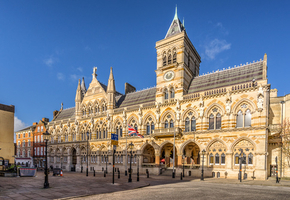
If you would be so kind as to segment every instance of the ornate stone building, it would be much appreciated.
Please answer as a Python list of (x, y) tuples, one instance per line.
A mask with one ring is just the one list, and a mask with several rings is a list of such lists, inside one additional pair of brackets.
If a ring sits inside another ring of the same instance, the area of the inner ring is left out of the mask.
[[(93, 78), (87, 90), (83, 81), (78, 83), (74, 108), (62, 109), (54, 113), (54, 119), (47, 125), (48, 131), (52, 136), (49, 148), (49, 165), (56, 167), (61, 167), (65, 170), (73, 170), (80, 171), (82, 166), (86, 166), (88, 149), (88, 156), (89, 170), (100, 171), (107, 166), (111, 171), (112, 157), (111, 133), (119, 134), (119, 144), (116, 150), (115, 160), (117, 168), (124, 172), (129, 161), (129, 153), (128, 144), (133, 142), (133, 168), (139, 167), (142, 174), (147, 168), (151, 172), (156, 174), (160, 173), (160, 168), (172, 171), (173, 161), (177, 167), (177, 173), (181, 172), (181, 165), (185, 165), (186, 171), (190, 170), (193, 176), (200, 176), (202, 161), (204, 156), (205, 176), (237, 178), (239, 171), (239, 157), (243, 149), (242, 158), (243, 178), (254, 176), (258, 179), (266, 179), (270, 174), (270, 165), (268, 148), (270, 93), (270, 86), (267, 79), (267, 55), (261, 60), (217, 71), (203, 75), (199, 74), (201, 59), (198, 53), (188, 37), (185, 30), (176, 13), (165, 38), (156, 43), (157, 59), (156, 80), (156, 87), (136, 92), (134, 87), (129, 84), (125, 83), (125, 95), (116, 91), (112, 67), (111, 68), (107, 86), (97, 80), (96, 67), (93, 71)], [(137, 129), (144, 138), (128, 134), (128, 124)]]

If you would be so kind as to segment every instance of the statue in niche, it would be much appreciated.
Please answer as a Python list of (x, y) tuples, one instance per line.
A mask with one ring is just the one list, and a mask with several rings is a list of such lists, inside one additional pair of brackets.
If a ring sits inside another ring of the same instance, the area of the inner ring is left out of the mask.
[(157, 123), (159, 123), (160, 113), (160, 106), (158, 102), (154, 103), (156, 104), (156, 112), (155, 110), (156, 115), (156, 119)]
[(260, 86), (258, 91), (258, 95), (260, 95), (264, 96), (264, 92), (262, 86)]
[(93, 67), (93, 79), (97, 78), (96, 77), (96, 75), (97, 67)]
[(260, 95), (258, 98), (257, 107), (258, 105), (258, 110), (260, 110), (260, 112), (263, 108), (263, 97)]
[(231, 102), (229, 98), (226, 102), (226, 113), (229, 114), (230, 114), (231, 110)]
[(123, 114), (122, 118), (123, 116), (123, 124), (126, 124), (126, 113), (124, 109)]
[(142, 111), (140, 106), (138, 114), (139, 118), (139, 125), (143, 124), (142, 123)]

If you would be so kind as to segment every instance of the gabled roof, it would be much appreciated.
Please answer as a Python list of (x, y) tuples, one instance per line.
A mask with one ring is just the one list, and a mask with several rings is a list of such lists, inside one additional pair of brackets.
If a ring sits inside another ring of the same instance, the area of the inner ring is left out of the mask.
[(258, 80), (262, 80), (263, 78), (263, 61), (259, 61), (257, 62), (238, 67), (224, 70), (223, 71), (213, 72), (215, 73), (199, 76), (194, 78), (191, 83), (189, 88), (188, 93), (192, 93), (209, 90), (217, 88), (229, 86), (237, 84), (239, 84), (252, 81), (253, 79)]
[(166, 38), (167, 38), (182, 32), (184, 30), (185, 30), (184, 26), (180, 21), (177, 15), (177, 8), (176, 6), (175, 14), (174, 18), (169, 28), (165, 37)]
[(14, 132), (19, 132), (23, 131), (30, 130), (31, 127), (32, 129), (36, 127), (37, 126), (33, 125), (28, 127), (27, 127), (23, 129), (16, 131)]
[(155, 87), (153, 88), (147, 89), (140, 91), (129, 93), (125, 95), (119, 96), (118, 97), (118, 102), (116, 97), (117, 106), (120, 107), (125, 107), (135, 105), (142, 104), (155, 101), (156, 92), (156, 88)]
[(70, 108), (59, 111), (61, 112), (59, 113), (58, 114), (52, 121), (62, 120), (64, 119), (73, 118), (75, 115), (75, 107)]

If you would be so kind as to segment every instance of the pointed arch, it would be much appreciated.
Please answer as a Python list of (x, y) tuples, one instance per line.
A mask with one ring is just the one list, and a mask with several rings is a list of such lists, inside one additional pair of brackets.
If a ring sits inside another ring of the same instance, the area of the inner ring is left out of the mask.
[(232, 153), (233, 151), (233, 150), (238, 143), (244, 140), (248, 141), (250, 143), (254, 146), (254, 149), (256, 149), (256, 144), (253, 140), (248, 137), (244, 136), (243, 136), (239, 138), (234, 141), (231, 145), (229, 149)]
[(149, 111), (144, 115), (142, 124), (145, 124), (149, 117), (151, 117), (153, 122), (156, 123), (156, 115), (151, 111)]
[(255, 111), (256, 109), (257, 111), (257, 108), (255, 104), (250, 100), (245, 98), (244, 98), (240, 100), (232, 107), (232, 109), (234, 114), (237, 114), (238, 110), (239, 112), (239, 107), (244, 103), (246, 103), (250, 105), (251, 106), (250, 111), (251, 109), (251, 113)]
[(212, 139), (207, 145), (205, 149), (207, 153), (208, 152), (210, 147), (215, 143), (218, 142), (222, 143), (226, 148), (226, 151), (228, 149), (227, 145), (223, 142), (225, 141), (223, 141), (219, 138), (216, 138)]
[(179, 151), (179, 152), (183, 152), (184, 148), (189, 144), (191, 143), (195, 143), (199, 148), (200, 150), (201, 148), (201, 144), (198, 142), (192, 139), (190, 139), (186, 141), (180, 146)]
[(170, 108), (169, 108), (164, 111), (163, 112), (161, 115), (161, 122), (165, 121), (165, 117), (169, 114), (171, 115), (173, 119), (175, 119), (175, 115), (173, 110)]
[(215, 107), (216, 107), (222, 112), (220, 114), (223, 116), (225, 112), (224, 107), (223, 109), (223, 105), (222, 107), (221, 105), (217, 103), (214, 103), (212, 104), (207, 108), (205, 112), (205, 116), (209, 116), (210, 111)]
[(185, 120), (186, 115), (191, 111), (193, 112), (193, 116), (195, 116), (197, 120), (198, 116), (198, 113), (194, 108), (190, 107), (188, 108), (182, 113), (181, 118), (183, 120)]

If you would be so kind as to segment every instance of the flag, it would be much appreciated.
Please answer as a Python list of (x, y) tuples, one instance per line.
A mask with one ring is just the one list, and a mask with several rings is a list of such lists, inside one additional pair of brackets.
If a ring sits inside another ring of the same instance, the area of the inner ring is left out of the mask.
[(138, 134), (140, 133), (128, 124), (128, 135), (131, 135), (136, 134), (138, 137), (143, 138), (145, 138), (140, 134)]

